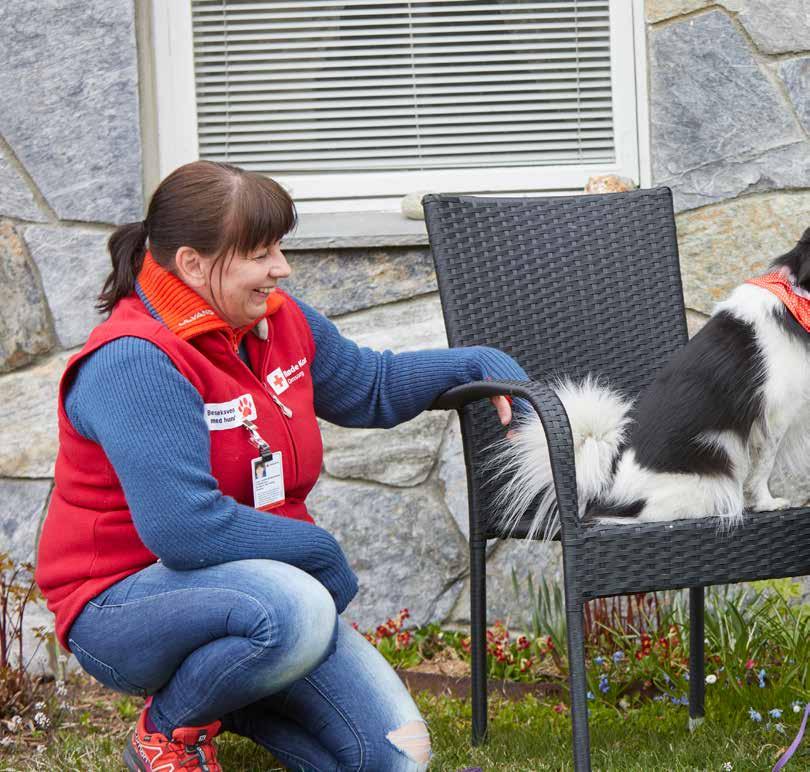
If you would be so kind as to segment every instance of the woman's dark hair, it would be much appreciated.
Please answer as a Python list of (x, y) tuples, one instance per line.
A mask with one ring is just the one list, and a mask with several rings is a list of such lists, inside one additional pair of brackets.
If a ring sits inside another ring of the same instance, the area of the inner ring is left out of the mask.
[(297, 216), (293, 201), (281, 185), (268, 177), (227, 164), (202, 160), (181, 166), (163, 180), (152, 195), (145, 221), (119, 226), (107, 242), (114, 269), (105, 281), (97, 303), (98, 310), (108, 315), (119, 300), (132, 293), (148, 246), (154, 259), (164, 268), (173, 270), (175, 253), (182, 246), (188, 246), (220, 263), (220, 273), (227, 255), (248, 253), (259, 247), (279, 241), (296, 226)]

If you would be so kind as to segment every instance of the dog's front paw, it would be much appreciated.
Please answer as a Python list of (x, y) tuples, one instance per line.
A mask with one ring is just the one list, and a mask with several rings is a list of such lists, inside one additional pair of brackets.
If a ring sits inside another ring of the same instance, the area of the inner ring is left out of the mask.
[(770, 497), (760, 497), (752, 503), (751, 509), (754, 511), (773, 511), (791, 508), (792, 504), (788, 499), (780, 497)]

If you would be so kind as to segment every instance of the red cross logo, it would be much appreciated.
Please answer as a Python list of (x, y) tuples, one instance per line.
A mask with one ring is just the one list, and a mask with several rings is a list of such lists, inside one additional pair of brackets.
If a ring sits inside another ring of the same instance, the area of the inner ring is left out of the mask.
[(280, 395), (289, 388), (289, 384), (281, 368), (279, 367), (269, 373), (266, 377), (267, 382), (270, 386), (276, 395)]

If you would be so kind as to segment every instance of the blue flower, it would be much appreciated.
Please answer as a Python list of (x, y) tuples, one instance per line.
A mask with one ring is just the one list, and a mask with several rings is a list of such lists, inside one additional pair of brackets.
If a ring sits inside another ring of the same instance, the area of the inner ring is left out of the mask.
[(587, 698), (589, 701), (593, 701), (595, 699), (595, 695), (590, 691), (588, 691), (587, 694)]
[(684, 674), (684, 679), (688, 682), (690, 679), (689, 671), (685, 671)]
[(768, 712), (771, 717), (776, 719), (781, 718), (782, 714), (782, 710), (778, 708), (774, 708), (769, 711)]
[(765, 669), (760, 669), (758, 673), (759, 688), (765, 688), (766, 673)]
[(605, 673), (600, 678), (598, 688), (603, 693), (607, 693), (610, 689), (608, 677)]
[(762, 722), (762, 717), (760, 713), (753, 709), (751, 706), (749, 709), (749, 718), (755, 722)]
[(594, 659), (594, 663), (599, 666), (601, 666), (605, 661), (604, 657), (600, 656), (598, 656)]
[(624, 656), (624, 652), (620, 650), (617, 651), (612, 654), (612, 658), (614, 663), (618, 663), (623, 660)]
[(791, 707), (794, 713), (798, 713), (801, 711), (802, 707), (802, 703), (799, 701), (795, 701), (791, 703)]
[(689, 706), (689, 701), (687, 696), (684, 693), (680, 699), (680, 704), (685, 706)]
[(664, 673), (664, 679), (665, 683), (669, 684), (671, 681), (670, 677), (668, 674)]

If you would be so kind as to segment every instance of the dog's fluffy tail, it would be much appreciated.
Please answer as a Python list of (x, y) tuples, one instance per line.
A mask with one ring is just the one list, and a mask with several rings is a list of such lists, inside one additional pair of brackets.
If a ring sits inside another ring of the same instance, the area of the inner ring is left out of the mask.
[[(573, 437), (579, 509), (580, 518), (590, 501), (598, 498), (610, 484), (614, 460), (624, 442), (632, 403), (593, 377), (589, 376), (582, 381), (561, 380), (552, 385), (568, 415)], [(538, 509), (534, 516), (528, 537), (552, 538), (559, 526), (553, 481), (546, 437), (539, 415), (533, 414), (516, 419), (516, 429), (492, 447), (494, 454), (487, 465), (495, 471), (494, 479), (506, 478), (496, 498), (500, 527), (507, 533), (513, 530), (537, 496), (541, 496)]]

